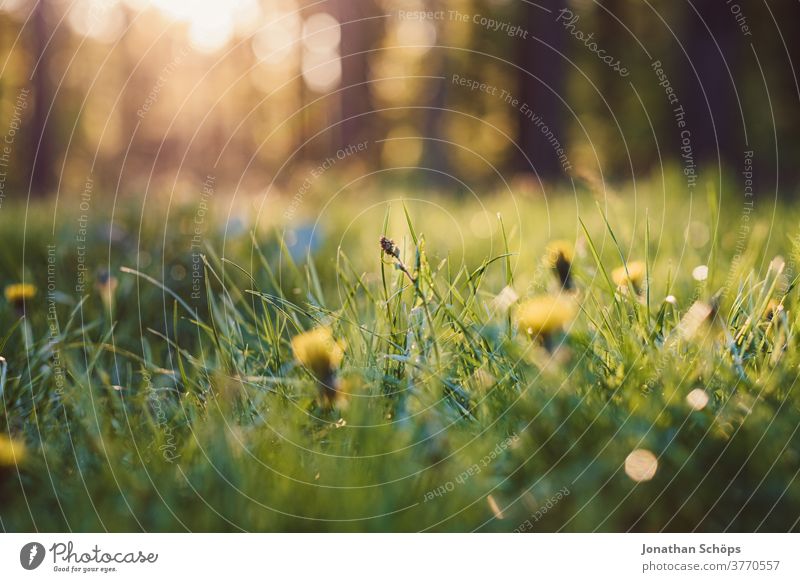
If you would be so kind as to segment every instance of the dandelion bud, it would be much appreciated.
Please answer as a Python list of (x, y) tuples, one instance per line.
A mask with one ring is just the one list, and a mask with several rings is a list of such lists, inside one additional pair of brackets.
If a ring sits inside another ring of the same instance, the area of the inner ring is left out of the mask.
[(775, 316), (780, 314), (784, 309), (782, 303), (773, 298), (769, 300), (769, 301), (764, 314), (764, 319), (768, 321), (772, 321)]
[(568, 241), (557, 240), (551, 242), (546, 249), (545, 262), (554, 272), (562, 289), (571, 290), (574, 286), (571, 275), (571, 270), (574, 257), (574, 250), (572, 246)]

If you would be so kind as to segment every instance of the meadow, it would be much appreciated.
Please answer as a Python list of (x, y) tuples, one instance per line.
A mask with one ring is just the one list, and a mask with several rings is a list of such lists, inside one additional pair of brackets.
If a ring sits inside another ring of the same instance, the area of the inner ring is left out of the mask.
[(389, 184), (379, 192), (343, 191), (329, 198), (297, 200), (289, 217), (286, 199), (148, 198), (82, 205), (80, 196), (28, 204), (6, 201), (0, 212), (0, 280), (7, 290), (0, 313), (0, 529), (12, 531), (797, 531), (800, 518), (800, 405), (795, 387), (798, 375), (798, 210), (790, 203), (757, 198), (754, 205), (743, 204), (731, 186), (688, 197), (677, 178), (593, 191), (583, 187), (546, 198), (524, 183), (502, 191), (456, 197)]

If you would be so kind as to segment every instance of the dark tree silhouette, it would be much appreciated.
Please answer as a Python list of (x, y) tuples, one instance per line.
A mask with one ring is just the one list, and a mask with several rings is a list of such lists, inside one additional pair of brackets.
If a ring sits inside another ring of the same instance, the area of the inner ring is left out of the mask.
[(686, 65), (685, 73), (679, 76), (682, 86), (680, 91), (687, 114), (687, 126), (691, 133), (692, 148), (697, 161), (705, 164), (705, 168), (716, 171), (718, 159), (723, 170), (739, 170), (744, 144), (742, 122), (736, 99), (737, 68), (740, 61), (739, 50), (743, 43), (736, 38), (739, 33), (732, 15), (723, 3), (696, 1), (691, 3), (684, 14), (686, 20), (681, 38), (691, 64)]
[[(435, 48), (429, 53), (431, 59), (435, 64), (435, 71), (431, 74), (435, 77), (429, 80), (431, 87), (430, 97), (427, 104), (428, 108), (425, 113), (425, 134), (429, 139), (425, 141), (424, 162), (426, 166), (438, 171), (429, 174), (429, 178), (432, 182), (442, 186), (450, 184), (450, 180), (447, 176), (451, 170), (446, 153), (443, 133), (444, 115), (444, 110), (446, 106), (446, 95), (447, 89), (446, 70), (447, 58), (446, 51)], [(428, 9), (434, 11), (444, 10), (444, 6), (442, 0), (430, 0)]]
[[(564, 119), (564, 107), (558, 95), (564, 98), (564, 85), (567, 63), (558, 55), (565, 51), (565, 33), (562, 26), (555, 22), (557, 13), (567, 6), (566, 0), (537, 0), (536, 4), (524, 2), (522, 10), (522, 23), (530, 33), (527, 38), (520, 37), (517, 42), (517, 63), (523, 70), (519, 72), (519, 90), (522, 102), (526, 103), (542, 118), (562, 147), (566, 147), (566, 139)], [(518, 121), (518, 143), (526, 156), (518, 156), (517, 170), (523, 172), (536, 172), (542, 180), (550, 181), (563, 177), (563, 168), (549, 140), (530, 119), (520, 114)], [(546, 13), (540, 6), (552, 11)]]
[(52, 87), (50, 77), (50, 56), (52, 52), (51, 39), (52, 29), (50, 25), (51, 10), (49, 0), (39, 0), (33, 10), (31, 21), (30, 36), (32, 71), (31, 77), (33, 97), (33, 108), (30, 133), (28, 140), (28, 163), (31, 170), (30, 182), (32, 195), (43, 196), (51, 192), (54, 186), (53, 157), (52, 151), (53, 145), (50, 128), (47, 127), (48, 110), (53, 99)]
[(342, 124), (339, 127), (338, 143), (342, 147), (355, 143), (369, 132), (369, 115), (363, 115), (372, 110), (368, 83), (369, 63), (369, 51), (382, 33), (381, 20), (372, 17), (378, 16), (378, 12), (372, 0), (355, 1), (351, 0), (334, 0), (333, 5), (334, 14), (341, 24), (342, 90), (340, 94)]

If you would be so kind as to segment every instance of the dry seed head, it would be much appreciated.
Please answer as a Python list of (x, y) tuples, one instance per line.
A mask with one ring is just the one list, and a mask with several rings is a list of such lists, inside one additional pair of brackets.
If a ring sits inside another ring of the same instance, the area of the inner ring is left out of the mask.
[(386, 254), (395, 258), (399, 258), (399, 250), (395, 244), (393, 240), (385, 236), (381, 236), (379, 241), (382, 251)]

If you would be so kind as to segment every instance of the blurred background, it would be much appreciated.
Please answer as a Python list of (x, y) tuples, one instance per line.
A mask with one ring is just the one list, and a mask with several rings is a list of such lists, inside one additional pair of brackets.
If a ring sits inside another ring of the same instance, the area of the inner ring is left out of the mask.
[[(747, 169), (744, 152), (751, 150), (758, 191), (792, 197), (797, 189), (800, 119), (798, 82), (791, 62), (800, 58), (800, 40), (791, 27), (800, 21), (800, 1), (759, 2), (723, 0), (362, 0), (0, 0), (0, 128), (13, 143), (5, 152), (4, 198), (86, 191), (122, 194), (195, 192), (211, 176), (217, 191), (259, 194), (271, 189), (290, 198), (321, 163), (335, 157), (337, 174), (357, 176), (385, 170), (383, 178), (459, 192), (514, 178), (536, 185), (561, 182), (614, 183), (671, 169), (705, 180), (723, 175), (738, 176)], [(453, 75), (487, 84), (475, 89), (453, 82)], [(674, 111), (677, 105), (685, 109), (686, 135)], [(339, 151), (366, 142), (356, 156)], [(525, 114), (527, 104), (540, 123)]]
[[(27, 445), (30, 461), (16, 474), (0, 462), (0, 529), (48, 531), (263, 530), (512, 530), (568, 484), (570, 496), (537, 527), (548, 530), (737, 531), (797, 529), (800, 510), (798, 404), (798, 317), (800, 92), (794, 66), (800, 58), (799, 0), (0, 0), (0, 284), (0, 431)], [(310, 375), (294, 340), (317, 325), (330, 326), (338, 347), (321, 341), (319, 349), (352, 397), (347, 413), (317, 405), (321, 374)], [(517, 302), (568, 296), (565, 320), (546, 342), (528, 341)], [(521, 441), (465, 483), (458, 478), (513, 434)], [(458, 492), (425, 504), (427, 493), (459, 481)], [(398, 244), (391, 257), (378, 246), (382, 234)], [(630, 458), (650, 475), (626, 475)], [(555, 270), (575, 277), (570, 291)]]

